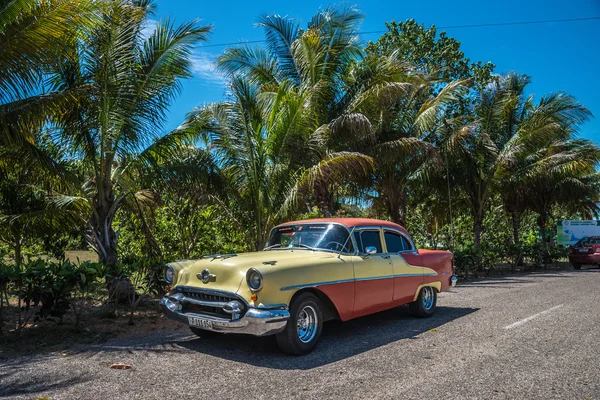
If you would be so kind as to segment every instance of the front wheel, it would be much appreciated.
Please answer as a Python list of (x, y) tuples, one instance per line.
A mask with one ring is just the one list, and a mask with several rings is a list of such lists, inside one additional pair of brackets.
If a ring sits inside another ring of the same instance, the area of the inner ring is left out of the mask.
[(577, 270), (580, 270), (582, 268), (582, 264), (578, 263), (572, 263), (573, 268)]
[(323, 323), (323, 318), (319, 301), (312, 293), (304, 293), (297, 297), (293, 302), (290, 309), (290, 317), (284, 330), (276, 335), (277, 342), (281, 350), (287, 353), (295, 355), (301, 355), (306, 354), (312, 351), (316, 345), (321, 334)]
[(434, 312), (436, 307), (437, 299), (437, 292), (435, 288), (426, 286), (421, 289), (418, 296), (417, 300), (409, 304), (409, 308), (411, 315), (416, 317), (423, 318), (430, 317)]

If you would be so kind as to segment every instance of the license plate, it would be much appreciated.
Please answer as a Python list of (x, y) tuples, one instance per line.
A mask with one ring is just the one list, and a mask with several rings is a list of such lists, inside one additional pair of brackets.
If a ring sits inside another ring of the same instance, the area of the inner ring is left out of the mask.
[(582, 253), (587, 253), (588, 251), (588, 249), (579, 249), (579, 252)]
[(188, 317), (189, 325), (192, 326), (199, 327), (199, 328), (212, 330), (213, 328), (212, 321), (200, 318), (192, 317)]

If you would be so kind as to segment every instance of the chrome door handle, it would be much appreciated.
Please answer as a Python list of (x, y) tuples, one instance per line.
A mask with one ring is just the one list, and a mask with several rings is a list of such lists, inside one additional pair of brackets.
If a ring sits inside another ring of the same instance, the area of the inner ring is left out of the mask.
[(385, 259), (390, 259), (390, 255), (388, 254), (386, 255), (382, 255), (381, 257)]

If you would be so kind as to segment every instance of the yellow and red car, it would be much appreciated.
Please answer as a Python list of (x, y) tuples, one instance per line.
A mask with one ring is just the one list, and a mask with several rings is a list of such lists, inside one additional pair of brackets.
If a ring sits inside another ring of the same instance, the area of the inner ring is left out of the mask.
[(357, 218), (329, 218), (288, 222), (275, 227), (271, 232), (267, 246), (260, 252), (206, 256), (201, 259), (169, 263), (165, 271), (165, 279), (173, 288), (160, 300), (166, 316), (189, 325), (192, 331), (201, 337), (217, 333), (241, 333), (262, 336), (275, 334), (281, 350), (293, 354), (306, 354), (314, 348), (320, 336), (324, 321), (334, 319), (345, 321), (409, 303), (411, 313), (418, 317), (430, 317), (436, 308), (437, 294), (457, 283), (452, 268), (452, 253), (438, 250), (417, 250), (406, 230), (399, 225), (388, 221)]

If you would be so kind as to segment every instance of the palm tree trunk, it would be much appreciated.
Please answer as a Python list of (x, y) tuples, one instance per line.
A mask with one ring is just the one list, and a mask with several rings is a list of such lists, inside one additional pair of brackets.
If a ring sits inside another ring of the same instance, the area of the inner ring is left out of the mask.
[(520, 215), (518, 212), (514, 211), (511, 214), (513, 233), (513, 241), (515, 245), (518, 245), (520, 241), (519, 235), (520, 219)]
[(519, 231), (520, 227), (520, 213), (513, 211), (511, 214), (511, 219), (513, 231), (513, 242), (516, 247), (515, 252), (516, 250), (516, 258), (513, 269), (517, 266), (523, 266), (523, 256), (521, 250), (519, 249), (520, 239)]
[(542, 243), (542, 247), (547, 250), (547, 237), (546, 233), (547, 219), (546, 215), (540, 214), (538, 218), (538, 226), (540, 230), (541, 239)]
[(134, 199), (136, 204), (141, 223), (142, 230), (144, 233), (145, 240), (145, 244), (144, 249), (147, 255), (154, 259), (162, 259), (162, 251), (149, 225), (141, 207), (138, 200)]
[[(393, 222), (405, 227), (406, 225), (407, 204), (406, 195), (402, 189), (399, 191), (396, 189), (389, 188), (385, 194), (387, 210), (390, 218)], [(393, 186), (397, 186), (394, 183)]]
[(474, 245), (475, 249), (479, 250), (481, 247), (481, 236), (483, 228), (483, 218), (479, 215), (475, 215), (474, 218), (473, 232), (474, 234)]
[(97, 252), (99, 257), (99, 261), (108, 267), (112, 267), (116, 265), (117, 259), (117, 236), (112, 226), (114, 215), (116, 211), (117, 205), (111, 195), (105, 191), (105, 195), (108, 195), (101, 204), (97, 204), (94, 213), (90, 218), (89, 225), (94, 243), (93, 246)]
[(539, 215), (538, 220), (538, 226), (540, 230), (542, 245), (543, 252), (542, 256), (544, 267), (550, 260), (548, 249), (547, 237), (546, 232), (548, 218), (547, 214), (544, 213)]
[(319, 210), (322, 214), (324, 218), (329, 218), (333, 215), (331, 213), (333, 202), (333, 191), (326, 181), (322, 180), (316, 184), (316, 188), (315, 193), (316, 193)]
[(399, 199), (399, 216), (398, 221), (397, 223), (404, 227), (406, 227), (407, 205), (407, 201), (405, 192), (401, 192)]
[(22, 247), (22, 238), (20, 234), (15, 235), (14, 256), (15, 265), (18, 267), (21, 265), (22, 261), (22, 255), (21, 251)]

